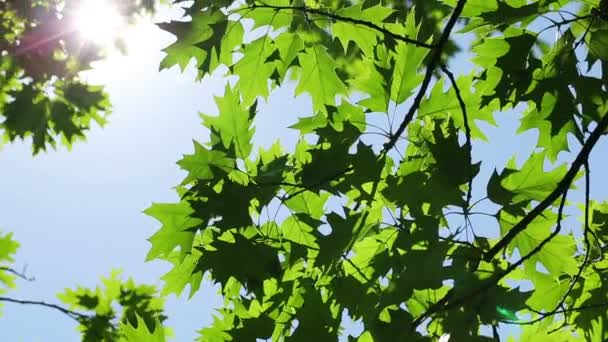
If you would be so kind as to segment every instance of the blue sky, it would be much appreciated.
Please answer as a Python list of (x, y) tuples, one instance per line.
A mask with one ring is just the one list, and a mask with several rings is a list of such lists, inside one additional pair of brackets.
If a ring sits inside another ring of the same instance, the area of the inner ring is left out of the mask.
[[(164, 55), (160, 50), (172, 41), (172, 36), (147, 23), (144, 28), (148, 40), (136, 42), (127, 56), (114, 54), (106, 61), (99, 63), (85, 77), (98, 84), (104, 84), (111, 98), (114, 110), (107, 125), (101, 129), (97, 127), (88, 134), (87, 141), (76, 144), (70, 152), (63, 147), (32, 157), (29, 142), (17, 142), (4, 146), (0, 153), (0, 188), (4, 189), (0, 201), (0, 232), (12, 232), (21, 245), (14, 265), (18, 270), (27, 264), (27, 274), (37, 278), (34, 282), (19, 281), (17, 290), (10, 293), (10, 297), (57, 302), (56, 294), (66, 288), (100, 286), (100, 276), (108, 276), (113, 268), (123, 269), (123, 277), (133, 276), (136, 281), (161, 286), (160, 277), (169, 270), (168, 264), (160, 262), (143, 262), (150, 246), (146, 239), (160, 227), (157, 222), (141, 212), (155, 202), (176, 202), (178, 198), (172, 188), (186, 176), (175, 163), (185, 154), (193, 152), (193, 140), (208, 141), (208, 131), (202, 127), (198, 113), (217, 114), (213, 96), (223, 94), (226, 79), (206, 77), (200, 84), (195, 82), (195, 71), (191, 68), (182, 73), (176, 68), (158, 72), (158, 65)], [(3, 315), (0, 319), (0, 341), (79, 341), (79, 336), (74, 321), (58, 312), (41, 307), (6, 304), (2, 307)], [(192, 341), (196, 335), (196, 330), (211, 323), (212, 309), (222, 304), (216, 290), (204, 285), (192, 300), (170, 296), (166, 306), (170, 319), (167, 323), (172, 327), (177, 341)], [(284, 115), (285, 108), (308, 108), (308, 100), (291, 100), (292, 88), (275, 92), (267, 105), (259, 106), (266, 116), (257, 122), (256, 143), (267, 147), (278, 138), (276, 127), (286, 127), (295, 122), (296, 116)], [(157, 21), (179, 18), (179, 12), (163, 9)], [(281, 134), (282, 141), (294, 143), (298, 132), (285, 130)]]
[[(19, 282), (17, 291), (10, 293), (12, 297), (57, 302), (55, 295), (65, 288), (78, 286), (94, 286), (100, 283), (100, 276), (107, 276), (113, 268), (122, 268), (125, 276), (133, 276), (138, 282), (162, 285), (158, 278), (168, 270), (168, 265), (160, 262), (145, 263), (144, 258), (150, 245), (146, 240), (158, 227), (158, 223), (141, 212), (153, 202), (173, 202), (178, 199), (172, 189), (185, 175), (175, 163), (183, 154), (192, 152), (192, 140), (207, 141), (207, 132), (200, 123), (199, 112), (210, 114), (217, 113), (212, 97), (223, 92), (225, 79), (207, 78), (201, 83), (195, 83), (193, 71), (189, 70), (184, 74), (175, 69), (158, 72), (158, 64), (163, 55), (159, 50), (171, 41), (171, 36), (150, 26), (151, 35), (148, 42), (135, 48), (130, 56), (114, 56), (98, 66), (88, 77), (94, 81), (106, 84), (115, 108), (109, 123), (104, 129), (95, 128), (91, 131), (86, 142), (76, 144), (71, 152), (62, 148), (32, 157), (29, 143), (18, 142), (5, 146), (0, 153), (0, 190), (0, 232), (12, 231), (21, 245), (17, 258), (16, 269), (28, 264), (27, 274), (37, 277), (35, 282)], [(75, 323), (69, 318), (55, 311), (39, 307), (5, 304), (0, 322), (0, 341), (79, 341)], [(496, 165), (502, 165), (517, 152), (520, 163), (532, 150), (537, 139), (533, 132), (515, 137), (516, 115), (512, 112), (497, 115), (498, 127), (483, 126), (491, 142), (475, 145), (475, 159), (483, 161), (484, 180)], [(296, 132), (282, 129), (295, 122), (298, 116), (309, 115), (309, 101), (304, 97), (291, 99), (292, 89), (282, 89), (272, 95), (267, 104), (260, 106), (260, 115), (256, 122), (256, 142), (266, 147), (279, 137), (289, 147), (297, 137)], [(206, 286), (191, 300), (170, 296), (167, 307), (170, 319), (167, 323), (173, 328), (177, 341), (191, 341), (196, 335), (196, 330), (210, 323), (212, 309), (221, 304), (215, 289)], [(608, 187), (601, 177), (608, 173), (608, 164), (600, 159), (608, 148), (607, 142), (602, 141), (592, 160), (595, 198), (607, 199)], [(455, 64), (455, 71), (467, 72), (469, 65), (461, 60)], [(178, 14), (163, 12), (163, 19)], [(294, 113), (294, 107), (303, 111)]]
[[(184, 176), (175, 163), (183, 154), (192, 151), (192, 139), (206, 141), (207, 134), (200, 124), (198, 111), (214, 112), (213, 94), (222, 94), (222, 82), (211, 80), (202, 84), (195, 84), (191, 71), (183, 75), (177, 70), (157, 72), (162, 55), (160, 49), (171, 40), (171, 36), (151, 27), (153, 34), (147, 44), (137, 47), (129, 57), (115, 56), (88, 75), (93, 80), (105, 83), (115, 108), (109, 123), (104, 129), (95, 128), (89, 133), (87, 141), (74, 146), (72, 152), (62, 148), (32, 158), (29, 143), (18, 142), (5, 146), (0, 153), (1, 174), (0, 183), (4, 195), (0, 197), (0, 230), (13, 232), (21, 247), (17, 256), (16, 269), (28, 264), (27, 274), (37, 277), (35, 282), (19, 282), (17, 291), (10, 293), (14, 297), (56, 302), (56, 293), (75, 285), (95, 286), (102, 275), (108, 276), (112, 268), (123, 268), (125, 276), (133, 276), (137, 281), (160, 285), (159, 279), (168, 269), (167, 265), (159, 262), (143, 263), (150, 244), (146, 240), (158, 227), (157, 222), (141, 213), (153, 202), (170, 202), (178, 200), (172, 189)], [(78, 341), (79, 337), (74, 322), (66, 316), (46, 308), (5, 304), (0, 322), (0, 341)], [(219, 303), (214, 291), (205, 288), (191, 301), (171, 298), (167, 306), (178, 341), (192, 340), (196, 329), (210, 322), (211, 308)]]

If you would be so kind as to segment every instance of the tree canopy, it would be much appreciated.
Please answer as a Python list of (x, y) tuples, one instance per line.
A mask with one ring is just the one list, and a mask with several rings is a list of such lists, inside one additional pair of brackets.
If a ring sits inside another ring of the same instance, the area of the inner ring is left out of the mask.
[[(6, 0), (0, 2), (0, 50), (2, 54), (0, 58), (0, 113), (3, 118), (1, 126), (5, 141), (12, 141), (18, 138), (31, 137), (33, 150), (36, 153), (56, 144), (58, 139), (69, 147), (77, 139), (82, 139), (93, 121), (103, 126), (111, 109), (109, 100), (101, 87), (88, 84), (81, 79), (80, 73), (90, 68), (92, 62), (104, 58), (104, 48), (95, 42), (79, 35), (75, 17), (83, 0), (54, 0), (36, 1)], [(154, 7), (154, 0), (113, 1), (119, 4), (120, 13), (127, 20), (144, 11), (152, 11)]]
[[(106, 52), (103, 46), (80, 35), (75, 24), (75, 17), (82, 2), (78, 0), (18, 1), (0, 1), (0, 129), (4, 142), (13, 141), (18, 138), (30, 140), (34, 154), (56, 146), (58, 142), (70, 147), (74, 142), (84, 139), (93, 122), (103, 126), (111, 110), (111, 104), (102, 86), (88, 84), (80, 77), (80, 73), (91, 68), (91, 63), (103, 59)], [(160, 328), (166, 317), (163, 312), (164, 299), (153, 286), (137, 285), (131, 278), (124, 280), (116, 270), (107, 278), (102, 278), (103, 287), (66, 289), (57, 296), (65, 306), (43, 301), (9, 297), (8, 292), (16, 287), (17, 281), (34, 281), (33, 277), (13, 267), (15, 254), (19, 246), (12, 233), (0, 233), (0, 302), (42, 306), (66, 314), (77, 322), (83, 341), (91, 342), (104, 341), (150, 341), (149, 336), (159, 336), (164, 339), (164, 329)], [(146, 0), (116, 1), (121, 16), (127, 23), (142, 13), (153, 11), (155, 7), (154, 1)]]
[[(159, 221), (162, 227), (149, 239), (151, 247), (146, 260), (166, 260), (174, 266), (164, 277), (163, 295), (180, 294), (187, 288), (193, 297), (204, 280), (218, 284), (224, 301), (212, 325), (201, 328), (199, 341), (407, 341), (473, 341), (500, 340), (509, 325), (521, 326), (520, 341), (603, 341), (608, 339), (608, 292), (605, 287), (608, 210), (607, 194), (591, 197), (591, 154), (608, 127), (608, 0), (454, 0), (414, 1), (298, 0), (194, 1), (174, 0), (172, 5), (186, 8), (183, 20), (158, 24), (176, 38), (166, 49), (160, 69), (196, 65), (199, 80), (214, 72), (228, 76), (224, 94), (215, 99), (219, 115), (201, 114), (202, 124), (210, 131), (209, 141), (199, 142), (177, 164), (188, 174), (176, 188), (180, 202), (154, 204), (144, 212)], [(48, 65), (42, 74), (29, 70), (28, 61), (17, 62), (20, 43), (16, 37), (1, 57), (20, 67), (0, 107), (9, 139), (32, 135), (36, 152), (58, 134), (70, 141), (88, 126), (79, 125), (78, 134), (69, 135), (53, 118), (99, 118), (107, 100), (100, 95), (92, 106), (80, 106), (96, 89), (67, 98), (61, 88), (76, 81)], [(504, 165), (489, 165), (495, 171), (487, 177), (479, 170), (487, 161), (475, 152), (477, 145), (493, 138), (483, 128), (495, 124), (494, 115), (505, 111), (517, 116), (520, 132), (535, 131), (538, 142), (522, 164), (513, 159)], [(287, 128), (300, 133), (295, 145), (278, 142), (268, 147), (257, 146), (255, 124), (271, 94), (284, 87), (310, 100), (310, 108), (284, 108), (296, 123)], [(119, 335), (107, 336), (132, 341), (165, 339), (153, 326), (164, 317), (156, 302), (150, 304), (151, 315), (129, 319)], [(45, 82), (52, 82), (57, 97), (43, 95)], [(352, 320), (361, 327), (357, 333), (343, 327)], [(63, 112), (55, 110), (57, 101), (72, 109)], [(147, 329), (136, 328), (147, 317)], [(473, 66), (462, 67), (464, 58)], [(13, 34), (28, 36), (13, 28)]]

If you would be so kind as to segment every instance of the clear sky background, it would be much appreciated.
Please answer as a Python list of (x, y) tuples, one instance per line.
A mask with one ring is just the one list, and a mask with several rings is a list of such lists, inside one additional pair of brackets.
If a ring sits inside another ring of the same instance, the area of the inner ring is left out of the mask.
[[(124, 269), (124, 277), (133, 276), (136, 282), (162, 285), (158, 278), (170, 269), (164, 262), (143, 262), (150, 244), (145, 240), (159, 228), (159, 224), (141, 212), (153, 202), (174, 202), (179, 200), (172, 189), (185, 175), (175, 163), (183, 154), (192, 152), (192, 140), (208, 141), (208, 133), (200, 123), (198, 112), (217, 113), (212, 95), (220, 95), (224, 89), (225, 79), (208, 77), (201, 83), (194, 83), (194, 71), (190, 69), (182, 75), (176, 68), (158, 73), (158, 65), (164, 54), (159, 50), (173, 40), (171, 36), (150, 25), (143, 25), (148, 38), (135, 43), (129, 56), (114, 56), (97, 66), (87, 77), (96, 82), (105, 84), (115, 108), (107, 126), (103, 129), (95, 128), (89, 134), (86, 142), (76, 144), (71, 152), (62, 147), (32, 158), (29, 141), (6, 145), (0, 153), (0, 232), (12, 232), (21, 245), (15, 267), (28, 266), (27, 273), (37, 279), (33, 282), (18, 281), (18, 290), (8, 293), (12, 297), (57, 303), (56, 293), (78, 285), (93, 287), (114, 268)], [(5, 303), (0, 321), (0, 341), (80, 341), (75, 322), (59, 312), (41, 307)], [(482, 126), (491, 142), (474, 145), (474, 160), (482, 160), (482, 179), (486, 180), (496, 165), (503, 165), (516, 153), (521, 164), (537, 144), (534, 131), (516, 136), (517, 122), (515, 112), (497, 114), (498, 127)], [(256, 143), (266, 147), (278, 138), (287, 146), (293, 145), (298, 133), (284, 128), (296, 122), (297, 116), (310, 115), (309, 102), (304, 96), (295, 100), (291, 97), (293, 88), (276, 91), (266, 104), (261, 105), (256, 124)], [(166, 308), (170, 318), (166, 323), (173, 328), (177, 341), (193, 341), (197, 330), (211, 323), (213, 309), (222, 303), (211, 286), (204, 286), (192, 300), (170, 296)], [(608, 144), (603, 140), (592, 158), (593, 176), (592, 196), (607, 200), (608, 186), (604, 179), (608, 172), (608, 165), (601, 157), (606, 155)], [(466, 73), (471, 70), (464, 54), (452, 66), (456, 73)], [(179, 17), (179, 12), (162, 10), (159, 20)], [(481, 194), (485, 191), (479, 184), (475, 193)]]

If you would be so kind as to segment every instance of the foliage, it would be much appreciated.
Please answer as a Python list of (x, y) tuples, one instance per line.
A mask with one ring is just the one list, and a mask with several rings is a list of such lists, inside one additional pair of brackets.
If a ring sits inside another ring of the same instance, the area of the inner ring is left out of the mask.
[[(78, 322), (78, 329), (81, 333), (82, 341), (98, 342), (127, 341), (147, 341), (146, 338), (151, 341), (164, 341), (166, 336), (171, 332), (161, 324), (167, 319), (164, 313), (164, 297), (160, 295), (154, 286), (136, 284), (133, 279), (122, 280), (119, 271), (113, 271), (109, 278), (102, 278), (103, 287), (92, 289), (81, 287), (74, 289), (67, 289), (57, 297), (68, 306), (62, 306), (42, 301), (27, 300), (5, 297), (6, 289), (0, 288), (0, 302), (7, 302), (16, 304), (40, 306), (55, 310), (64, 314)], [(7, 289), (15, 289), (15, 278), (31, 281), (36, 280), (12, 268), (13, 256), (17, 251), (18, 243), (12, 239), (11, 233), (0, 236), (0, 282)]]
[[(182, 201), (172, 204), (155, 204), (146, 211), (163, 225), (149, 240), (153, 244), (147, 259), (169, 260), (174, 267), (165, 277), (165, 292), (180, 294), (188, 284), (193, 296), (205, 275), (220, 285), (225, 304), (211, 326), (201, 329), (199, 341), (311, 340), (388, 341), (429, 341), (448, 334), (457, 342), (499, 339), (499, 325), (524, 325), (522, 340), (606, 340), (608, 299), (604, 288), (607, 205), (589, 199), (589, 156), (608, 124), (606, 53), (608, 1), (510, 0), (375, 1), (314, 0), (172, 1), (186, 7), (185, 19), (159, 25), (177, 38), (167, 49), (160, 68), (186, 67), (193, 58), (200, 77), (219, 70), (233, 77), (223, 96), (216, 99), (219, 116), (201, 115), (212, 136), (177, 163), (188, 174), (177, 190)], [(512, 160), (485, 179), (472, 155), (477, 143), (488, 138), (480, 123), (494, 124), (494, 113), (515, 108), (521, 112), (519, 131), (538, 131), (537, 148), (521, 166)], [(293, 87), (295, 96), (304, 94), (311, 100), (311, 112), (291, 127), (301, 133), (296, 145), (256, 148), (253, 143), (258, 106), (280, 87)], [(472, 54), (473, 69), (454, 77), (454, 41)], [(565, 201), (576, 180), (584, 176), (585, 199), (582, 203)], [(499, 235), (474, 224), (477, 214), (491, 217)], [(563, 227), (564, 213), (581, 207), (581, 222)], [(361, 335), (342, 328), (350, 318), (363, 328)], [(384, 126), (377, 125), (377, 113), (386, 115)], [(371, 134), (384, 136), (384, 140), (365, 138)], [(469, 44), (464, 34), (475, 36)]]
[[(18, 138), (30, 138), (34, 154), (55, 145), (58, 138), (68, 147), (78, 139), (83, 139), (92, 122), (103, 125), (110, 110), (110, 102), (102, 87), (89, 84), (81, 79), (80, 72), (89, 69), (91, 63), (104, 57), (105, 48), (79, 35), (73, 25), (75, 13), (83, 0), (72, 0), (20, 1), (0, 1), (0, 116), (0, 130), (5, 141), (12, 141)], [(154, 336), (157, 341), (163, 341), (166, 332), (161, 323), (167, 318), (163, 313), (164, 299), (153, 286), (137, 285), (131, 278), (123, 282), (116, 271), (103, 282), (106, 288), (66, 290), (59, 298), (71, 308), (40, 301), (4, 297), (7, 291), (16, 287), (16, 278), (29, 281), (35, 280), (13, 267), (14, 256), (19, 246), (11, 234), (0, 234), (0, 302), (40, 306), (55, 310), (75, 319), (79, 324), (83, 341), (115, 341), (122, 340), (143, 341), (141, 337)], [(125, 21), (132, 21), (140, 13), (154, 11), (155, 1), (150, 0), (115, 1)]]
[(4, 234), (0, 233), (0, 295), (3, 295), (7, 289), (11, 289), (15, 287), (15, 278), (20, 274), (11, 267), (14, 260), (14, 255), (20, 245), (12, 238), (12, 233)]
[(119, 342), (165, 342), (166, 340), (160, 321), (156, 320), (154, 330), (150, 331), (147, 325), (143, 319), (140, 316), (136, 315), (137, 320), (137, 324), (133, 325), (129, 320), (125, 323), (121, 323), (121, 328), (122, 336)]
[[(69, 309), (79, 313), (75, 316), (80, 324), (79, 329), (82, 334), (82, 341), (118, 341), (129, 336), (137, 336), (147, 331), (156, 332), (154, 335), (162, 334), (163, 329), (162, 323), (167, 317), (163, 314), (164, 299), (158, 295), (155, 287), (147, 285), (136, 285), (132, 278), (122, 282), (118, 271), (113, 271), (109, 278), (102, 278), (103, 288), (98, 287), (93, 290), (87, 288), (79, 287), (75, 290), (67, 289), (57, 297), (64, 303), (69, 305)], [(120, 330), (116, 324), (117, 320), (120, 324)], [(118, 312), (117, 307), (121, 308)]]
[[(92, 62), (104, 57), (104, 49), (95, 43), (79, 35), (74, 24), (74, 16), (83, 0), (9, 1), (0, 1), (0, 114), (2, 118), (0, 130), (5, 140), (13, 141), (18, 138), (31, 138), (34, 154), (56, 144), (59, 138), (68, 148), (75, 141), (83, 139), (86, 131), (91, 127), (92, 121), (103, 126), (110, 111), (110, 103), (102, 87), (88, 84), (81, 79), (79, 72), (89, 69)], [(127, 20), (140, 12), (154, 10), (154, 0), (129, 0), (116, 2)]]
[[(177, 163), (188, 174), (178, 187), (179, 203), (155, 204), (145, 211), (162, 224), (152, 238), (147, 260), (168, 260), (174, 267), (164, 276), (163, 294), (180, 294), (188, 286), (193, 297), (206, 275), (220, 286), (225, 302), (211, 326), (200, 329), (200, 341), (310, 340), (389, 341), (429, 341), (448, 336), (455, 341), (499, 340), (505, 325), (523, 325), (521, 340), (602, 341), (607, 339), (606, 245), (608, 238), (608, 202), (590, 198), (590, 154), (607, 128), (608, 32), (608, 0), (420, 0), (396, 1), (298, 0), (172, 1), (186, 8), (185, 20), (159, 24), (177, 38), (167, 49), (160, 68), (179, 66), (182, 70), (194, 59), (199, 79), (218, 70), (231, 77), (223, 96), (216, 98), (219, 115), (201, 115), (211, 141), (194, 143), (194, 151)], [(35, 154), (60, 139), (68, 146), (82, 136), (94, 120), (102, 125), (110, 107), (102, 88), (83, 83), (78, 74), (104, 55), (99, 47), (64, 30), (78, 1), (6, 1), (0, 1), (0, 110), (5, 140), (31, 137)], [(85, 341), (165, 341), (163, 301), (153, 287), (137, 285), (113, 273), (100, 288), (67, 290), (58, 297), (69, 307), (0, 296), (0, 301), (40, 305), (55, 309), (77, 320)], [(489, 139), (482, 124), (494, 124), (494, 114), (513, 109), (519, 111), (520, 132), (534, 130), (539, 136), (534, 150), (520, 166), (514, 158), (485, 178), (473, 154), (478, 143)], [(310, 98), (310, 113), (289, 127), (301, 135), (294, 145), (255, 146), (255, 121), (270, 95), (280, 87), (292, 87), (295, 95)], [(8, 289), (21, 274), (10, 267), (17, 245), (10, 234), (0, 236), (0, 283)], [(458, 48), (470, 53), (474, 67), (455, 76)], [(150, 1), (119, 2), (126, 17), (153, 6)], [(566, 200), (579, 179), (583, 185), (584, 199), (581, 203)], [(498, 234), (476, 224), (478, 215), (490, 217)], [(343, 329), (349, 319), (361, 325), (361, 333)], [(577, 224), (564, 220), (566, 212), (580, 214)], [(387, 119), (378, 125), (378, 115)]]

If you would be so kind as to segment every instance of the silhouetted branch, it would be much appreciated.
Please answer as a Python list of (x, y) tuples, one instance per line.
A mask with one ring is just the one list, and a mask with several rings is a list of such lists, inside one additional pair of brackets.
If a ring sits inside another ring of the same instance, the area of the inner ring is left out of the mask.
[[(541, 321), (548, 317), (552, 316), (559, 313), (566, 313), (571, 311), (574, 309), (563, 309), (564, 304), (569, 294), (570, 294), (574, 287), (580, 279), (582, 273), (586, 267), (590, 252), (590, 244), (588, 235), (589, 229), (589, 216), (590, 194), (590, 169), (588, 161), (585, 161), (584, 165), (585, 169), (585, 195), (584, 240), (586, 249), (583, 261), (579, 268), (577, 273), (570, 283), (569, 287), (566, 292), (562, 297), (559, 303), (555, 307), (554, 309), (548, 312), (540, 312), (529, 309), (540, 316), (535, 319), (523, 322), (513, 323), (515, 324), (526, 325), (530, 325)], [(564, 320), (563, 324), (557, 328), (553, 329), (551, 332), (561, 329), (567, 322)]]
[(53, 309), (61, 312), (62, 313), (79, 322), (82, 319), (91, 318), (88, 315), (68, 309), (58, 305), (54, 304), (48, 303), (41, 301), (21, 300), (8, 297), (0, 297), (0, 302), (7, 302), (25, 305), (32, 305), (41, 306)]
[(467, 155), (468, 159), (469, 168), (468, 169), (468, 187), (466, 199), (466, 204), (464, 210), (464, 214), (468, 215), (472, 193), (473, 174), (472, 155), (471, 129), (470, 127), (465, 103), (460, 90), (453, 74), (445, 65), (441, 65), (441, 69), (448, 77), (453, 87), (462, 112), (465, 131)]
[(537, 318), (533, 320), (525, 321), (501, 321), (504, 323), (515, 325), (531, 325), (543, 320), (548, 317), (560, 314), (565, 314), (569, 313), (595, 309), (608, 308), (608, 303), (597, 303), (599, 304), (580, 305), (582, 306), (569, 308), (548, 312), (547, 313), (528, 309), (529, 310), (541, 316), (541, 317)]
[(441, 311), (446, 311), (461, 306), (473, 298), (483, 293), (494, 286), (506, 276), (519, 267), (525, 262), (541, 251), (543, 247), (559, 234), (563, 217), (563, 210), (565, 205), (568, 189), (568, 187), (562, 196), (558, 211), (557, 224), (556, 228), (548, 237), (543, 240), (527, 254), (501, 272), (491, 277), (480, 286), (461, 296), (457, 297), (452, 300), (454, 296), (454, 289), (452, 289), (440, 300), (434, 304), (413, 321), (412, 329), (416, 329), (424, 320)]
[(589, 257), (590, 253), (589, 228), (589, 217), (590, 195), (590, 167), (587, 159), (584, 163), (585, 173), (585, 198), (584, 221), (584, 233), (585, 253), (584, 258), (582, 263), (579, 267), (578, 272), (572, 280), (568, 289), (558, 304), (552, 311), (556, 312), (562, 306), (574, 287), (580, 279), (582, 273), (586, 267)]
[(537, 217), (562, 195), (568, 190), (577, 174), (580, 169), (587, 160), (593, 148), (608, 126), (608, 114), (605, 114), (587, 140), (566, 174), (559, 183), (557, 187), (542, 201), (515, 225), (510, 229), (508, 233), (491, 248), (488, 252), (484, 253), (483, 259), (488, 262), (490, 261), (520, 233)]
[(464, 7), (466, 0), (459, 0), (456, 5), (438, 41), (435, 46), (431, 51), (431, 55), (426, 70), (425, 75), (419, 90), (402, 122), (396, 131), (389, 140), (385, 143), (381, 153), (381, 155), (385, 154), (393, 148), (399, 138), (403, 133), (408, 125), (412, 120), (419, 107), (421, 102), (425, 95), (436, 67), (439, 63), (441, 58), (444, 46), (448, 41), (451, 33)]
[(10, 267), (4, 266), (0, 266), (0, 271), (4, 271), (12, 274), (24, 280), (29, 281), (34, 281), (35, 279), (35, 277), (28, 277), (25, 273), (25, 267), (23, 271), (20, 272)]
[(401, 35), (393, 32), (375, 23), (359, 19), (349, 17), (345, 17), (318, 9), (312, 8), (305, 6), (285, 6), (271, 5), (260, 2), (263, 4), (253, 4), (248, 8), (253, 9), (262, 8), (273, 9), (277, 11), (287, 10), (300, 12), (306, 15), (312, 14), (328, 18), (335, 21), (347, 22), (352, 24), (364, 26), (379, 32), (393, 39), (409, 44), (430, 49), (434, 48), (434, 45), (425, 43), (412, 38), (406, 35)]
[(339, 171), (334, 174), (327, 177), (323, 179), (318, 182), (311, 184), (306, 184), (286, 183), (282, 182), (266, 183), (262, 183), (257, 185), (276, 185), (291, 186), (296, 187), (300, 189), (292, 193), (288, 194), (280, 201), (284, 202), (298, 195), (303, 192), (313, 190), (311, 189), (317, 188), (326, 184), (329, 182), (334, 180), (340, 177), (353, 170), (352, 166), (345, 169)]

